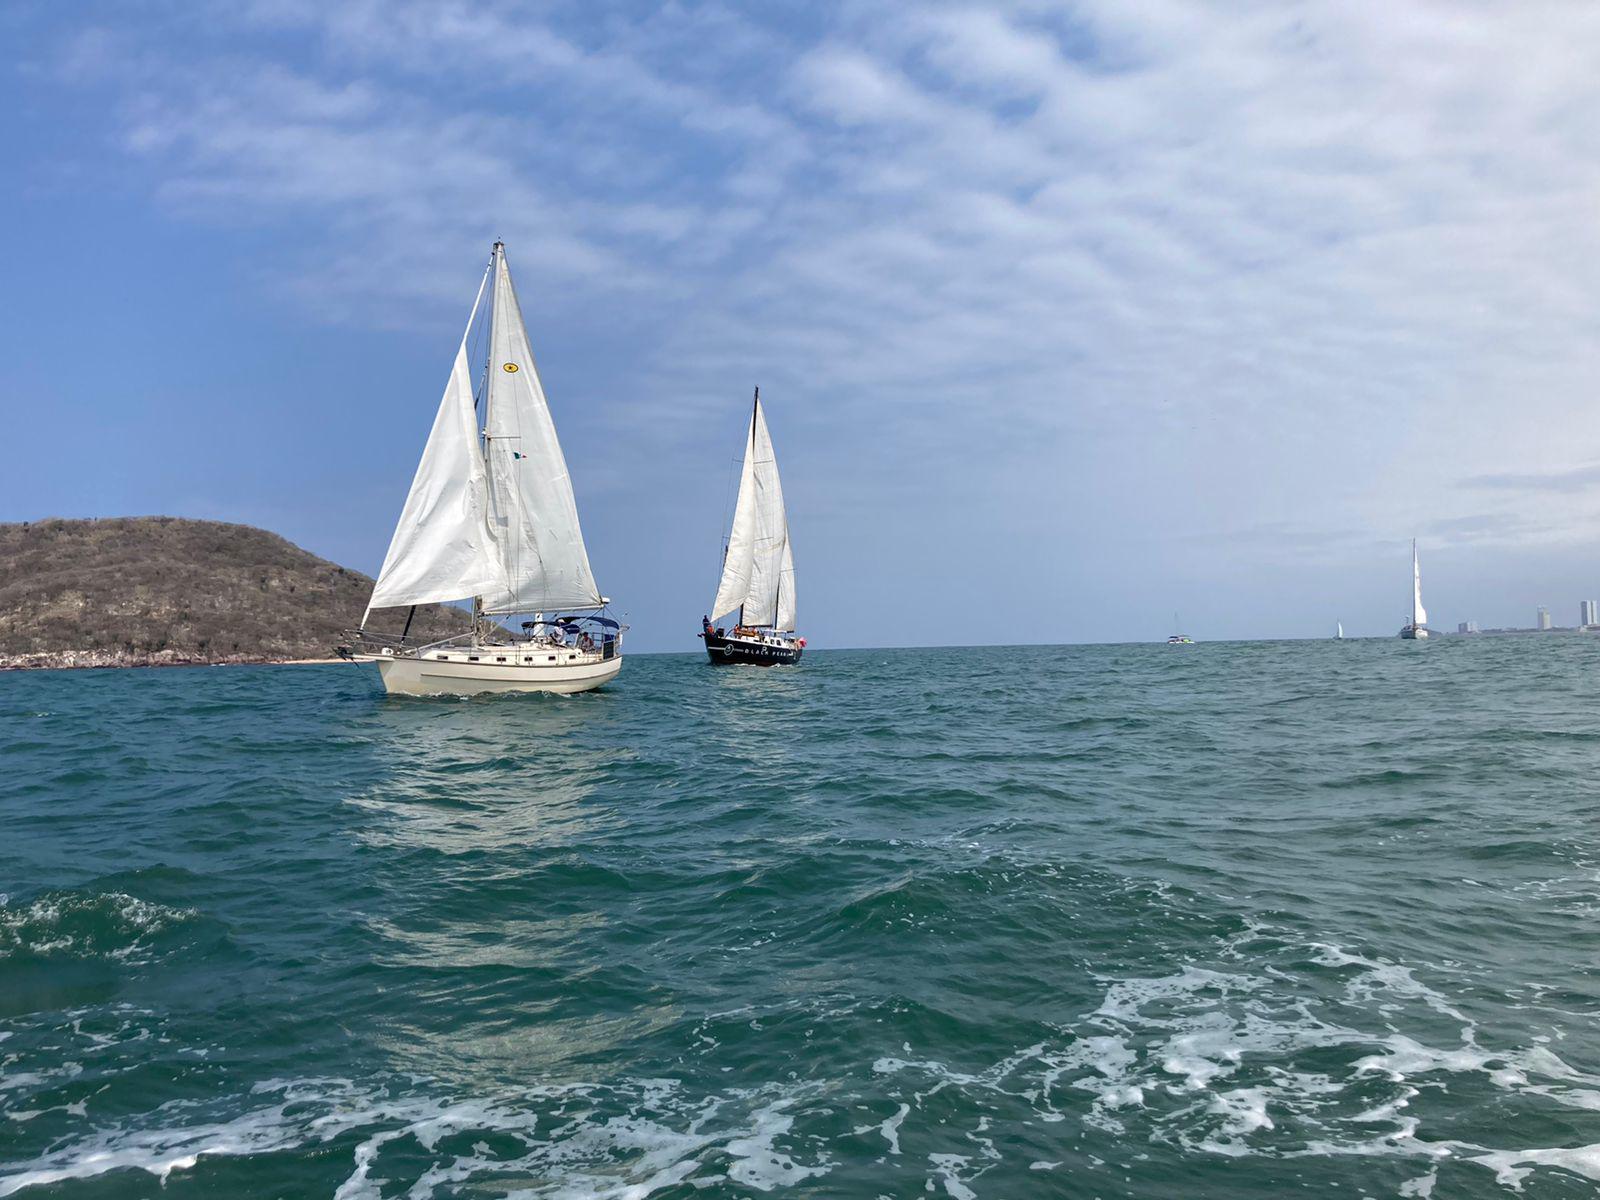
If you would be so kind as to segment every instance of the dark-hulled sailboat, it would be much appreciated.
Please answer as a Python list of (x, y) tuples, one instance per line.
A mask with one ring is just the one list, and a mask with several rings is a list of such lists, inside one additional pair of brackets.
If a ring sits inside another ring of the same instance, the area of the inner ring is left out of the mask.
[[(757, 388), (755, 393), (738, 498), (724, 553), (722, 576), (710, 616), (703, 619), (701, 633), (710, 662), (720, 665), (791, 665), (799, 662), (807, 642), (796, 634), (796, 597), (793, 559), (782, 489), (772, 443)], [(714, 625), (715, 618), (736, 613), (737, 620), (731, 629)]]

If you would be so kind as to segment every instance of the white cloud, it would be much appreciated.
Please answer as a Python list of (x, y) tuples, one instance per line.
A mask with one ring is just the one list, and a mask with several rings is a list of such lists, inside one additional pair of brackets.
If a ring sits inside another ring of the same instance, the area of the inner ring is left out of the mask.
[[(68, 53), (68, 74), (120, 89), (126, 147), (163, 176), (155, 194), (184, 216), (279, 223), (293, 247), (282, 281), (343, 321), (437, 325), (462, 305), (463, 276), (494, 233), (569, 302), (633, 314), (637, 357), (613, 365), (612, 422), (641, 439), (687, 436), (663, 416), (712, 411), (756, 373), (797, 401), (842, 505), (872, 503), (867, 451), (822, 444), (870, 413), (882, 455), (870, 465), (914, 493), (931, 463), (962, 499), (954, 537), (1005, 537), (1020, 478), (1028, 501), (1056, 515), (1062, 558), (1109, 564), (1105, 540), (1178, 536), (1168, 562), (1201, 564), (1222, 536), (1244, 557), (1328, 556), (1427, 526), (1444, 541), (1584, 537), (1597, 514), (1585, 488), (1501, 489), (1510, 511), (1482, 521), (1466, 477), (1525, 474), (1600, 458), (1600, 429), (1589, 415), (1600, 366), (1592, 334), (1600, 261), (1599, 9), (1577, 4), (1356, 3), (1316, 7), (1188, 2), (835, 7), (797, 16), (672, 6), (637, 22), (570, 7), (428, 3), (329, 5), (283, 1), (215, 11), (207, 53), (122, 29), (137, 55), (107, 54), (109, 34), (90, 31)], [(1297, 529), (1291, 546), (1232, 533), (1266, 521)], [(1072, 507), (1101, 498), (1086, 529)]]

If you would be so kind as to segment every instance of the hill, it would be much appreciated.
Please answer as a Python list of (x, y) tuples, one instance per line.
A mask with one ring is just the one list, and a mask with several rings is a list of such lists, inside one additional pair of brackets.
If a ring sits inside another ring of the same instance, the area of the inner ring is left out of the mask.
[[(331, 656), (341, 631), (358, 623), (373, 585), (370, 578), (313, 555), (275, 534), (246, 525), (166, 517), (140, 517), (0, 524), (0, 666), (118, 666), (232, 662), (265, 662)], [(468, 629), (470, 618), (458, 609), (433, 604), (418, 610), (411, 634), (442, 638)], [(375, 612), (370, 627), (398, 634), (406, 616), (404, 609)]]

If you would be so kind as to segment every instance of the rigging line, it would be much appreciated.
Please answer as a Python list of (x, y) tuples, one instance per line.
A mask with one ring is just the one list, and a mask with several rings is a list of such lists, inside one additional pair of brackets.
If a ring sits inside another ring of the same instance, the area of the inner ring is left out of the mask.
[[(493, 256), (486, 267), (463, 340), (466, 344), (469, 362), (476, 360), (483, 351), (493, 303), (492, 288), (490, 292), (490, 305), (480, 308), (485, 290), (490, 285), (493, 268)], [(474, 392), (474, 410), (476, 414), (480, 404), (487, 405), (488, 368), (487, 361)]]
[(726, 561), (730, 538), (729, 531), (730, 511), (733, 499), (733, 488), (734, 466), (741, 463), (741, 458), (730, 456), (727, 476), (725, 480), (724, 495), (724, 508), (721, 522), (718, 528), (718, 533), (722, 546), (721, 558), (718, 566), (719, 574)]
[[(751, 420), (741, 457), (730, 457), (728, 478), (724, 490), (724, 508), (723, 517), (719, 532), (727, 531), (727, 536), (722, 539), (722, 558), (719, 564), (719, 585), (718, 590), (720, 594), (720, 574), (725, 567), (731, 539), (729, 507), (733, 500), (732, 476), (734, 464), (742, 466), (745, 460), (753, 454), (754, 426), (754, 405)], [(740, 489), (741, 493), (743, 481), (741, 469)], [(759, 397), (759, 387), (755, 393), (757, 401)], [(741, 622), (743, 606), (741, 604)]]

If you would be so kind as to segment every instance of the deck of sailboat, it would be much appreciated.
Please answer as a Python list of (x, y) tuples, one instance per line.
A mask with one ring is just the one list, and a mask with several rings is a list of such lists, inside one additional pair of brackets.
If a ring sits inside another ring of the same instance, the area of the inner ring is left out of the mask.
[(589, 648), (545, 637), (480, 640), (469, 634), (440, 642), (407, 645), (403, 639), (362, 636), (340, 650), (352, 660), (377, 664), (387, 691), (405, 694), (467, 694), (491, 692), (536, 691), (566, 693), (590, 690), (603, 684), (619, 673), (622, 660), (614, 639)]
[(426, 644), (408, 644), (400, 639), (382, 638), (352, 630), (352, 643), (346, 647), (350, 657), (364, 662), (396, 658), (468, 664), (507, 665), (545, 668), (575, 664), (610, 661), (618, 656), (617, 641), (606, 641), (591, 648), (543, 638), (478, 641), (469, 635)]

